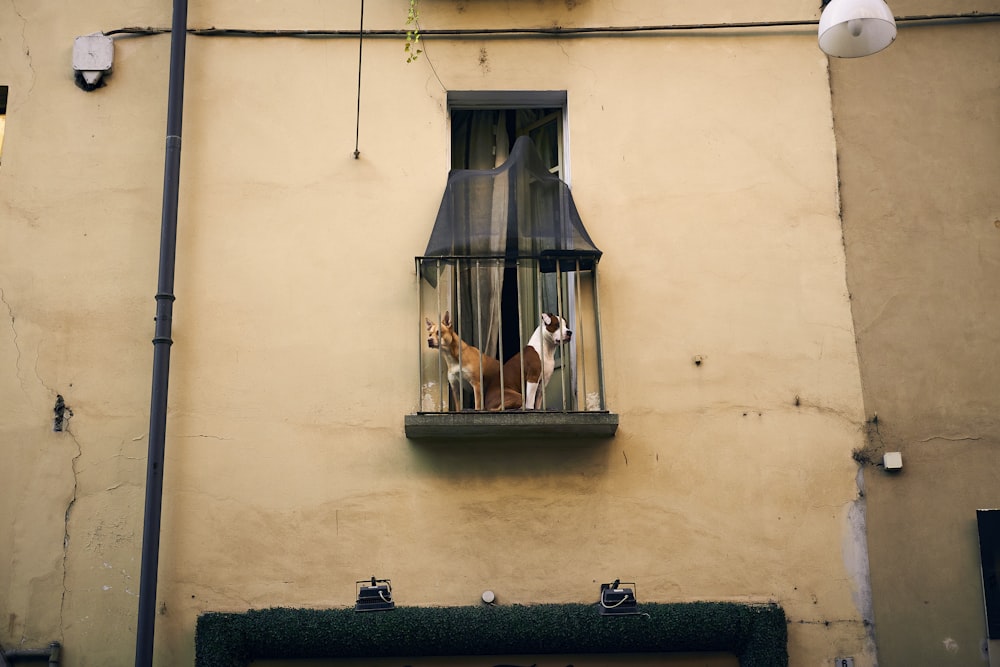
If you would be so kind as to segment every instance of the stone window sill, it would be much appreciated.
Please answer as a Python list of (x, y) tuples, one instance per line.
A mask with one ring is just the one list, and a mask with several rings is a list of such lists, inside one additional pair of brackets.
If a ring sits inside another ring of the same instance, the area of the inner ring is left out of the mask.
[(420, 413), (405, 415), (404, 428), (407, 437), (413, 439), (476, 439), (499, 438), (610, 438), (615, 435), (619, 421), (618, 414), (607, 412), (517, 411), (497, 412), (470, 412), (452, 413)]

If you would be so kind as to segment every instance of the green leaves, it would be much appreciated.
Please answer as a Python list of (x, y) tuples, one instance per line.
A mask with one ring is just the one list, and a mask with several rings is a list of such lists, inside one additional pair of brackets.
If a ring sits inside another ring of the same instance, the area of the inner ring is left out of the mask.
[(423, 51), (419, 48), (420, 40), (419, 13), (417, 5), (417, 0), (409, 0), (409, 8), (406, 21), (407, 29), (404, 51), (407, 55), (407, 63), (414, 62)]

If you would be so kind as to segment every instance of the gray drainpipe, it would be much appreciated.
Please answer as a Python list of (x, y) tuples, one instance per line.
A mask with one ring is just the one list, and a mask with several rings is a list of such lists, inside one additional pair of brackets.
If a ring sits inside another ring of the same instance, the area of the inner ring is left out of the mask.
[(158, 286), (156, 296), (156, 310), (147, 472), (135, 659), (135, 667), (152, 666), (163, 482), (163, 474), (171, 337), (180, 163), (187, 25), (187, 0), (174, 0), (169, 75), (166, 143)]

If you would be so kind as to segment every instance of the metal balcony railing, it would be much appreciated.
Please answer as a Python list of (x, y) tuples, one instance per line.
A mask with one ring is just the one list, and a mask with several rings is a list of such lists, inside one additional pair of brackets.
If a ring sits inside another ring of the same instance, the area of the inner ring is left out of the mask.
[(416, 257), (419, 280), (419, 413), (496, 412), (606, 412), (596, 260), (567, 254), (538, 257)]

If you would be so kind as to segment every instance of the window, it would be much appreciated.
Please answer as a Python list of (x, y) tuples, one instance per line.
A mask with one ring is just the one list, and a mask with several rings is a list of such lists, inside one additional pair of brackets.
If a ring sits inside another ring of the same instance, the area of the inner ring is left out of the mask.
[(605, 406), (596, 266), (602, 254), (586, 232), (567, 183), (565, 92), (449, 93), (452, 134), (452, 169), (427, 249), (417, 260), (422, 337), (420, 368), (420, 414), (497, 413), (609, 414)]
[(989, 639), (993, 640), (1000, 639), (1000, 510), (994, 509), (981, 509), (976, 512), (980, 546), (982, 575), (988, 634)]

